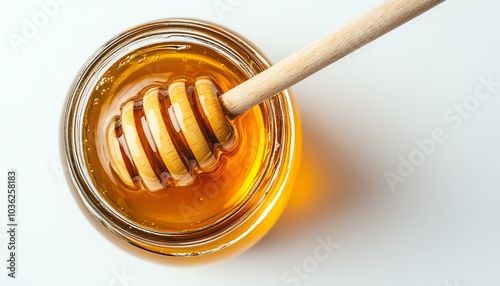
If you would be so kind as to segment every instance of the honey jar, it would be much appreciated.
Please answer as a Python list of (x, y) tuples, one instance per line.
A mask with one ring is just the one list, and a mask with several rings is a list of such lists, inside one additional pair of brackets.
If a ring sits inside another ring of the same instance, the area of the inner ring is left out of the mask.
[[(269, 63), (262, 54), (245, 39), (233, 32), (210, 23), (184, 19), (166, 19), (138, 26), (115, 37), (98, 50), (84, 66), (70, 89), (64, 119), (64, 143), (69, 173), (76, 191), (90, 213), (114, 235), (139, 248), (162, 255), (167, 262), (209, 262), (233, 256), (247, 249), (261, 238), (274, 224), (285, 207), (292, 190), (292, 184), (298, 169), (301, 145), (300, 123), (294, 101), (289, 91), (284, 91), (234, 119), (229, 119), (234, 138), (229, 146), (210, 145), (217, 163), (210, 171), (200, 171), (189, 152), (184, 155), (185, 162), (195, 180), (185, 185), (177, 184), (167, 176), (163, 177), (160, 165), (153, 168), (161, 180), (160, 190), (151, 191), (137, 173), (128, 150), (120, 143), (121, 131), (119, 116), (127, 103), (133, 102), (138, 137), (148, 152), (148, 162), (156, 160), (159, 147), (154, 145), (144, 114), (140, 111), (144, 94), (152, 88), (157, 88), (163, 119), (168, 121), (168, 101), (163, 100), (162, 93), (172, 81), (182, 79), (188, 91), (194, 89), (194, 79), (208, 76), (216, 85), (217, 93), (221, 94), (269, 67)], [(130, 175), (131, 180), (127, 183), (119, 175), (119, 169), (109, 149), (108, 127), (112, 126), (124, 160), (122, 171)], [(174, 125), (171, 132), (174, 141), (183, 139), (176, 137)]]

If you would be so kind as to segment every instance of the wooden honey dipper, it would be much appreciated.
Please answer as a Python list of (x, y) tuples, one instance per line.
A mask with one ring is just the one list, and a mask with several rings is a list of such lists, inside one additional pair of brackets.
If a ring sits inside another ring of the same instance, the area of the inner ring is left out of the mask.
[[(217, 163), (213, 150), (214, 144), (220, 144), (221, 148), (230, 148), (233, 141), (233, 130), (228, 118), (235, 118), (251, 108), (388, 32), (444, 1), (445, 0), (389, 0), (337, 31), (313, 43), (257, 75), (219, 96), (216, 85), (207, 77), (200, 77), (194, 80), (194, 88), (186, 88), (186, 80), (177, 80), (170, 83), (166, 92), (154, 87), (146, 91), (142, 99), (142, 111), (147, 122), (136, 124), (133, 111), (137, 102), (129, 101), (122, 108), (120, 118), (112, 120), (107, 130), (107, 145), (113, 169), (124, 184), (134, 187), (132, 172), (126, 162), (131, 160), (145, 187), (151, 191), (164, 189), (170, 176), (177, 185), (188, 185), (194, 181), (193, 165), (188, 162), (193, 162), (204, 171), (210, 171), (216, 167)], [(143, 146), (144, 142), (139, 135), (139, 131), (144, 133), (155, 150), (154, 154)], [(180, 135), (184, 142), (177, 144), (172, 137), (172, 129)], [(161, 112), (163, 107), (163, 114), (168, 114), (169, 118), (165, 119)], [(170, 105), (165, 107), (165, 96)], [(192, 106), (189, 96), (196, 102)], [(190, 154), (190, 158), (186, 159), (186, 154)]]

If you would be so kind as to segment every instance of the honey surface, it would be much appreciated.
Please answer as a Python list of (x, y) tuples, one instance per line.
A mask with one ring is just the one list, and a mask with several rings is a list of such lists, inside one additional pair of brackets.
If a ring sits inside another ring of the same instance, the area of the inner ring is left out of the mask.
[(187, 80), (188, 88), (198, 76), (208, 76), (215, 82), (223, 93), (246, 79), (246, 75), (238, 67), (216, 52), (198, 45), (174, 43), (151, 46), (136, 51), (122, 58), (107, 71), (96, 85), (86, 109), (86, 116), (83, 128), (84, 147), (87, 166), (90, 174), (102, 197), (107, 203), (124, 217), (136, 224), (154, 230), (169, 232), (182, 232), (203, 228), (226, 217), (239, 208), (251, 192), (251, 187), (265, 167), (265, 161), (269, 153), (268, 123), (263, 109), (256, 107), (232, 122), (235, 132), (235, 145), (228, 150), (221, 150), (219, 146), (214, 146), (218, 167), (210, 172), (200, 172), (195, 168), (196, 179), (193, 184), (180, 187), (169, 181), (163, 191), (151, 192), (146, 189), (137, 175), (133, 178), (135, 187), (127, 187), (114, 172), (106, 144), (106, 130), (110, 122), (119, 115), (124, 104), (131, 101), (139, 102), (145, 91), (152, 87), (167, 87), (172, 80), (183, 78)]

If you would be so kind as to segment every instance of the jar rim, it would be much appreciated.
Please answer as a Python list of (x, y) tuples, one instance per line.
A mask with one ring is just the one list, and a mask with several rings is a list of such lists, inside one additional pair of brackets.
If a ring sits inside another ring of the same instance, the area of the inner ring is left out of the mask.
[[(100, 195), (93, 183), (85, 162), (81, 144), (82, 123), (78, 117), (89, 96), (89, 92), (105, 70), (119, 59), (120, 55), (130, 53), (147, 43), (144, 39), (154, 39), (158, 41), (166, 41), (174, 35), (186, 35), (198, 37), (211, 37), (222, 42), (228, 52), (239, 53), (251, 60), (250, 66), (246, 66), (246, 71), (252, 76), (269, 67), (268, 61), (249, 42), (228, 29), (212, 23), (190, 19), (175, 18), (154, 21), (134, 27), (114, 37), (98, 49), (83, 66), (70, 88), (64, 116), (64, 137), (65, 154), (70, 176), (79, 195), (86, 207), (95, 218), (108, 229), (122, 239), (140, 248), (169, 256), (196, 256), (210, 253), (233, 244), (243, 238), (261, 222), (274, 205), (281, 194), (288, 177), (294, 148), (295, 127), (293, 110), (288, 91), (284, 91), (264, 104), (269, 111), (284, 119), (279, 122), (273, 119), (276, 129), (274, 135), (289, 141), (287, 146), (273, 139), (273, 157), (277, 162), (268, 166), (265, 171), (267, 181), (260, 180), (254, 187), (263, 188), (262, 197), (254, 198), (257, 202), (237, 222), (220, 228), (217, 237), (209, 236), (201, 236), (199, 232), (194, 234), (200, 239), (183, 241), (187, 233), (177, 234), (153, 231), (136, 225), (131, 228), (130, 222), (113, 210)], [(238, 231), (239, 235), (229, 239), (227, 232)], [(165, 234), (176, 239), (165, 240)]]

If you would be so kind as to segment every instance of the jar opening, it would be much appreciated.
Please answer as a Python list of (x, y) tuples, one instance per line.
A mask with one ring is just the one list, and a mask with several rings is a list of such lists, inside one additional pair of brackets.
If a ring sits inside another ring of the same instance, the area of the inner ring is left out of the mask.
[(198, 182), (191, 186), (168, 189), (157, 193), (147, 192), (140, 180), (131, 187), (120, 181), (110, 162), (108, 151), (104, 148), (106, 124), (114, 117), (119, 116), (124, 104), (133, 100), (141, 100), (140, 96), (147, 85), (168, 86), (168, 80), (174, 72), (182, 76), (205, 75), (208, 71), (222, 88), (227, 90), (248, 78), (266, 69), (269, 65), (259, 53), (239, 37), (214, 25), (190, 20), (170, 19), (143, 25), (117, 36), (96, 52), (82, 70), (70, 91), (65, 122), (65, 145), (70, 174), (81, 197), (92, 214), (110, 230), (123, 239), (139, 247), (161, 254), (179, 256), (189, 256), (209, 253), (237, 242), (251, 231), (269, 212), (280, 196), (288, 176), (294, 147), (294, 116), (289, 96), (286, 91), (256, 107), (232, 122), (236, 131), (236, 147), (232, 150), (217, 153), (221, 172), (200, 173)]

